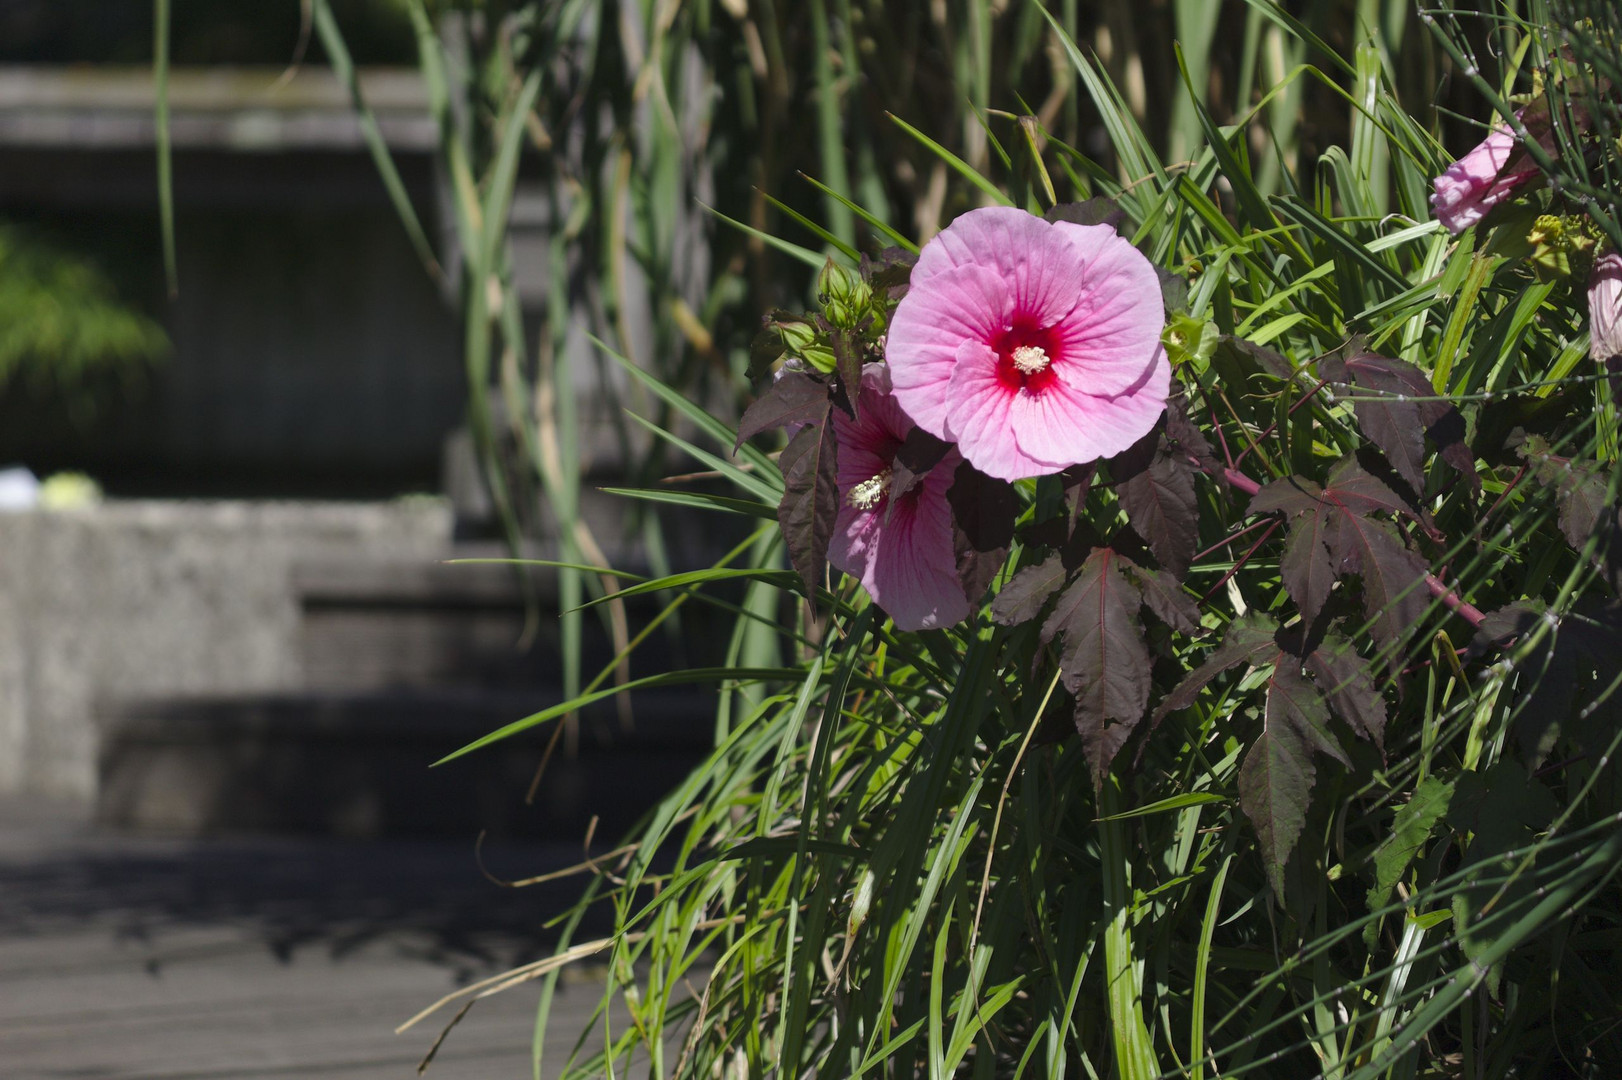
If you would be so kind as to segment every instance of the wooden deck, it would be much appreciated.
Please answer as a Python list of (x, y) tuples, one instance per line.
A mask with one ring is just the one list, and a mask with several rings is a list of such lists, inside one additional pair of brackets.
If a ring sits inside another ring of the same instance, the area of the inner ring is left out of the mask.
[[(208, 841), (137, 838), (105, 833), (52, 809), (0, 804), (0, 1076), (8, 1080), (242, 1080), (259, 1077), (360, 1080), (409, 1080), (451, 1009), (396, 1037), (395, 1026), (444, 993), (547, 952), (537, 927), (574, 893), (570, 884), (549, 891), (500, 889), (479, 876), (469, 843), (258, 838)], [(478, 1003), (446, 1040), (426, 1075), (454, 1080), (528, 1077), (536, 988), (523, 987)], [(572, 971), (560, 990), (549, 1045), (571, 1045), (598, 998), (594, 970)], [(519, 877), (577, 861), (578, 851), (509, 845), (484, 852), (492, 872)], [(545, 1076), (556, 1075), (564, 1054), (548, 1052)]]

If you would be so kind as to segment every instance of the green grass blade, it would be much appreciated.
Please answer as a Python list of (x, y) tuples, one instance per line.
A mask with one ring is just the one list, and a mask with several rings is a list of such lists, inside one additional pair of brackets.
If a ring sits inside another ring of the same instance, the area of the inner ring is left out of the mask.
[(330, 7), (330, 0), (311, 0), (313, 24), (336, 76), (348, 91), (365, 142), (392, 204), (419, 259), (431, 277), (437, 282), (443, 281), (443, 271), (420, 221), (374, 115), (364, 99), (357, 72), (344, 38)]
[(157, 164), (157, 177), (164, 270), (168, 296), (173, 300), (178, 294), (178, 271), (176, 254), (171, 140), (169, 118), (169, 93), (171, 14), (171, 0), (154, 0), (154, 118)]
[(631, 680), (620, 686), (584, 694), (510, 723), (464, 746), (434, 762), (435, 766), (443, 765), (484, 747), (526, 731), (540, 724), (580, 710), (596, 703), (636, 689), (708, 682), (767, 682), (799, 678), (802, 673), (794, 669), (725, 667), (721, 668), (700, 668), (666, 672)]
[(981, 191), (998, 205), (1013, 206), (1013, 202), (1000, 188), (961, 158), (894, 114), (887, 114), (889, 119), (915, 139)]

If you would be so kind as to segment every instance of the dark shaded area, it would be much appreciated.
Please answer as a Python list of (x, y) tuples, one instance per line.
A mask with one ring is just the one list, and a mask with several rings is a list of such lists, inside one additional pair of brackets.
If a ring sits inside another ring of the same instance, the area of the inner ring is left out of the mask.
[(654, 802), (681, 781), (708, 750), (710, 703), (690, 692), (630, 696), (642, 718), (632, 728), (619, 723), (609, 706), (585, 710), (570, 744), (555, 749), (530, 806), (523, 801), (554, 728), (552, 723), (433, 769), (431, 763), (488, 733), (557, 702), (562, 695), (414, 690), (410, 692), (171, 701), (122, 707), (102, 738), (97, 817), (104, 824), (205, 834), (253, 831), (301, 832), (352, 837), (469, 836), (478, 831), (567, 842), (584, 837), (596, 818), (596, 835), (609, 841), (623, 835)]
[[(191, 841), (137, 838), (84, 828), (18, 831), (13, 825), (0, 843), (0, 937), (24, 937), (88, 924), (107, 925), (119, 939), (144, 940), (176, 927), (248, 923), (270, 951), (286, 962), (300, 945), (322, 944), (337, 958), (378, 938), (409, 932), (427, 939), (422, 959), (470, 970), (492, 962), (518, 962), (541, 955), (556, 936), (541, 924), (574, 902), (589, 879), (585, 873), (523, 888), (503, 888), (480, 873), (479, 856), (492, 874), (514, 880), (581, 863), (586, 854), (580, 846), (488, 843), (476, 852), (473, 836), (454, 841), (391, 840), (366, 842), (305, 838), (243, 838)], [(588, 918), (588, 933), (610, 924), (606, 918)], [(492, 939), (504, 942), (499, 959), (492, 955)], [(517, 948), (517, 961), (505, 952)]]
[[(141, 63), (151, 60), (153, 40), (153, 5), (150, 0), (0, 0), (0, 63)], [(288, 64), (295, 58), (300, 37), (300, 0), (172, 0), (171, 56), (176, 64)], [(383, 0), (330, 0), (357, 63), (411, 64), (416, 56), (413, 36), (403, 5)], [(319, 45), (312, 34), (306, 59), (325, 61)]]
[[(310, 152), (255, 156), (210, 152), (180, 154), (176, 164), (179, 260), (184, 270), (181, 293), (172, 304), (164, 299), (154, 174), (148, 154), (133, 152), (51, 152), (12, 155), (0, 183), (0, 200), (10, 218), (87, 255), (109, 274), (124, 301), (161, 319), (174, 347), (168, 361), (106, 373), (67, 392), (18, 380), (0, 393), (0, 461), (25, 461), (41, 475), (62, 469), (86, 470), (114, 494), (135, 496), (378, 497), (439, 488), (444, 438), (462, 419), (466, 391), (454, 314), (424, 273), (364, 155)], [(431, 201), (430, 169), (424, 157), (402, 155), (403, 174), (425, 211)]]

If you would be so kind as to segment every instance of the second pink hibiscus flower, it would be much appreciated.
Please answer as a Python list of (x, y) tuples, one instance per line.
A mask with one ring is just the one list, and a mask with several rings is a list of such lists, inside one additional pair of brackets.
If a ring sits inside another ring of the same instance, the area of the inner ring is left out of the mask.
[(993, 207), (964, 213), (924, 247), (889, 331), (886, 352), (896, 399), (920, 427), (956, 444), (964, 458), (987, 475), (1009, 480), (1053, 473), (1123, 451), (1149, 432), (1163, 411), (1170, 388), (1170, 367), (1160, 340), (1165, 321), (1159, 281), (1148, 260), (1110, 227), (1051, 223), (1017, 209)]
[(837, 484), (840, 504), (828, 553), (830, 563), (860, 580), (874, 601), (888, 613), (899, 630), (914, 630), (951, 626), (967, 617), (971, 609), (956, 571), (951, 510), (946, 497), (961, 457), (951, 450), (909, 491), (898, 496), (891, 489), (896, 455), (914, 426), (891, 394), (890, 371), (875, 363), (864, 368), (858, 398), (858, 420), (836, 409), (831, 417), (839, 447)]

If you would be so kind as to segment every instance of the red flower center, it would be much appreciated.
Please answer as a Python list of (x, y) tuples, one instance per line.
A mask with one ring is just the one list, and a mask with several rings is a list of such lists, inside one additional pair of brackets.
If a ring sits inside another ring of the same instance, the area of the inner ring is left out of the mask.
[(1053, 366), (1062, 361), (1062, 350), (1053, 328), (1017, 324), (1002, 333), (992, 344), (998, 355), (998, 374), (1001, 384), (1010, 391), (1024, 390), (1039, 395), (1055, 378)]

